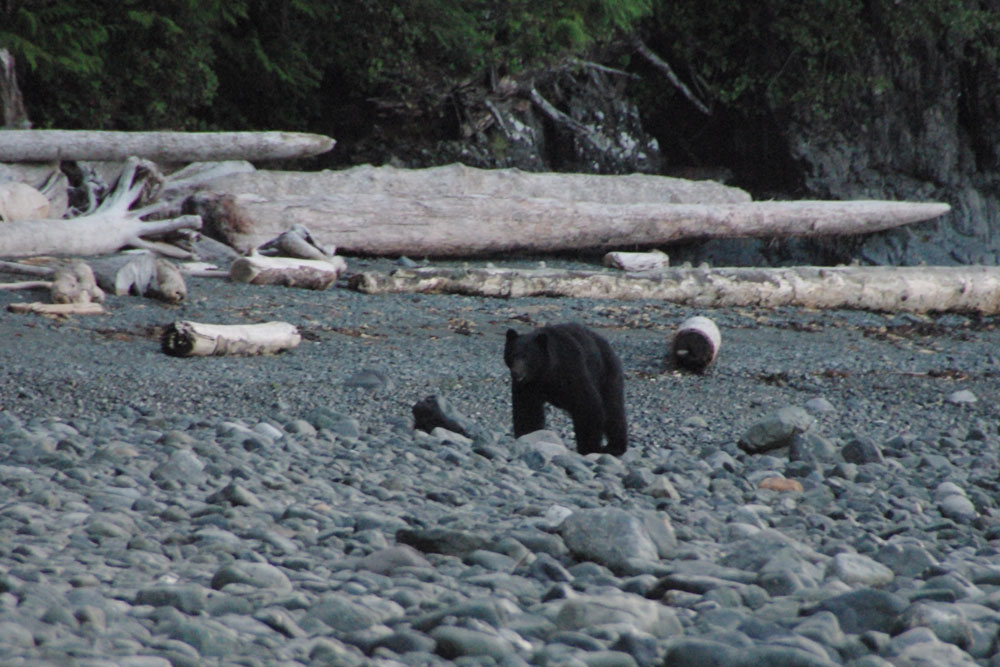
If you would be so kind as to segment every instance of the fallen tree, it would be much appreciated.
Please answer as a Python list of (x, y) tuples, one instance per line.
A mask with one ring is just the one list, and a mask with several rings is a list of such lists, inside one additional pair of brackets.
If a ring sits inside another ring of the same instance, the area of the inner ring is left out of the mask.
[(368, 294), (401, 292), (448, 293), (505, 298), (535, 296), (567, 296), (584, 298), (659, 299), (702, 308), (739, 306), (831, 308), (917, 312), (946, 311), (991, 315), (1000, 313), (1000, 267), (972, 266), (950, 267), (926, 267), (853, 267), (833, 267), (669, 269), (644, 274), (612, 272), (539, 269), (447, 269), (437, 268), (399, 269), (391, 273), (362, 272), (349, 276), (349, 287)]
[(245, 253), (294, 224), (306, 225), (320, 244), (336, 245), (342, 253), (395, 256), (470, 257), (523, 252), (548, 253), (579, 249), (608, 250), (631, 246), (654, 246), (689, 239), (777, 236), (853, 235), (879, 231), (943, 215), (951, 209), (948, 204), (881, 201), (776, 201), (714, 204), (608, 203), (559, 199), (451, 194), (442, 196), (401, 197), (376, 193), (362, 193), (272, 198), (256, 194), (198, 193), (192, 198), (210, 233)]
[(59, 160), (121, 161), (134, 156), (165, 164), (185, 162), (239, 160), (274, 160), (309, 157), (327, 152), (333, 148), (335, 141), (325, 135), (291, 132), (172, 132), (166, 131), (136, 132), (86, 130), (8, 130), (0, 133), (0, 162), (41, 162)]
[(145, 161), (132, 158), (127, 160), (114, 192), (90, 214), (71, 219), (20, 220), (4, 223), (0, 235), (0, 257), (24, 257), (40, 255), (66, 255), (83, 256), (107, 254), (128, 246), (149, 249), (176, 257), (189, 258), (190, 254), (175, 247), (150, 240), (146, 237), (158, 237), (183, 229), (200, 229), (202, 222), (198, 215), (185, 215), (170, 219), (149, 222), (142, 220), (142, 216), (154, 213), (166, 204), (161, 202), (130, 211), (133, 204), (151, 200), (159, 186), (154, 177), (156, 170), (154, 166)]

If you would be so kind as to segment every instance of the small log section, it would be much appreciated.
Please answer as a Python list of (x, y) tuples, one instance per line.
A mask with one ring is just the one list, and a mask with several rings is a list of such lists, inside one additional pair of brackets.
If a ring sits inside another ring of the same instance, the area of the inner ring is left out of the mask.
[(682, 322), (672, 340), (671, 347), (671, 355), (676, 367), (702, 374), (716, 359), (721, 343), (721, 334), (714, 321), (704, 316), (693, 316)]
[(285, 257), (270, 257), (255, 254), (234, 260), (229, 269), (229, 277), (232, 281), (260, 285), (276, 285), (320, 290), (324, 290), (334, 283), (347, 268), (346, 261), (340, 257), (332, 257), (327, 260), (315, 260)]
[(83, 130), (7, 130), (0, 133), (0, 162), (45, 162), (59, 160), (121, 161), (133, 156), (161, 163), (238, 160), (274, 160), (308, 157), (324, 153), (332, 149), (335, 143), (333, 139), (324, 135), (290, 132), (138, 132)]
[(167, 354), (180, 357), (224, 355), (256, 355), (273, 354), (296, 347), (301, 341), (301, 336), (296, 327), (288, 323), (279, 321), (245, 325), (225, 325), (201, 323), (190, 321), (177, 321), (167, 327), (161, 337), (161, 348)]
[(569, 271), (546, 269), (400, 269), (390, 273), (362, 272), (349, 277), (349, 287), (368, 294), (401, 292), (446, 293), (504, 298), (538, 296), (623, 299), (659, 299), (702, 308), (738, 306), (832, 308), (913, 312), (951, 311), (992, 315), (1000, 313), (1000, 267), (976, 266), (946, 267), (900, 267), (876, 266), (868, 267), (831, 267), (670, 269), (644, 274), (597, 271)]
[(578, 174), (529, 174), (515, 170), (486, 170), (450, 165), (421, 171), (384, 168), (309, 173), (259, 172), (220, 178), (188, 201), (190, 210), (203, 216), (207, 232), (245, 254), (296, 224), (306, 226), (319, 244), (335, 246), (343, 253), (390, 256), (477, 257), (520, 252), (547, 253), (581, 249), (612, 250), (630, 246), (655, 246), (686, 239), (864, 234), (937, 217), (951, 210), (947, 203), (878, 201), (751, 201), (747, 192), (708, 181), (690, 181), (654, 175), (606, 176)]

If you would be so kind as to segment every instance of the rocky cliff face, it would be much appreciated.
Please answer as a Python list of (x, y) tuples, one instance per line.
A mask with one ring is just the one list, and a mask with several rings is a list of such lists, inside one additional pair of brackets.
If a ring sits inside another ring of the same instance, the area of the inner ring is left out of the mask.
[(835, 199), (872, 198), (945, 201), (951, 204), (953, 212), (936, 220), (839, 244), (841, 251), (850, 248), (859, 260), (881, 264), (909, 264), (1000, 263), (1000, 82), (993, 73), (954, 62), (929, 45), (907, 64), (891, 63), (876, 54), (871, 65), (884, 71), (892, 85), (858, 101), (853, 115), (823, 123), (803, 118), (789, 125), (786, 134), (792, 155), (803, 165), (804, 182), (811, 196)]

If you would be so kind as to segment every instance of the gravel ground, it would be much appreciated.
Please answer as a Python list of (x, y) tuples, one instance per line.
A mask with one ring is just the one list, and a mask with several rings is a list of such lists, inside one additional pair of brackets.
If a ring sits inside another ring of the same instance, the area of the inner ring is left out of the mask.
[[(0, 314), (0, 481), (8, 491), (0, 515), (0, 657), (7, 664), (438, 664), (703, 664), (709, 654), (717, 664), (998, 664), (1000, 620), (1000, 483), (1000, 319), (749, 308), (702, 312), (665, 303), (538, 298), (506, 300), (440, 295), (365, 296), (339, 287), (322, 292), (191, 279), (188, 302), (176, 307), (137, 297), (109, 297), (106, 315), (62, 319)], [(575, 455), (569, 419), (550, 410), (551, 437), (515, 442), (510, 434), (509, 382), (502, 358), (504, 331), (574, 320), (608, 337), (624, 362), (631, 448), (623, 458)], [(304, 340), (295, 350), (268, 357), (174, 358), (160, 351), (159, 332), (177, 319), (228, 324), (281, 320), (298, 325)], [(722, 353), (706, 375), (677, 374), (666, 364), (669, 341), (678, 324), (695, 313), (710, 316), (722, 330)], [(444, 398), (487, 433), (474, 441), (411, 431), (411, 405), (432, 393)], [(799, 418), (808, 423), (793, 446), (749, 454), (738, 446), (752, 432), (779, 430)], [(789, 491), (758, 488), (768, 477), (799, 482)], [(389, 262), (352, 259), (351, 270), (387, 269)], [(0, 291), (0, 307), (38, 294)]]

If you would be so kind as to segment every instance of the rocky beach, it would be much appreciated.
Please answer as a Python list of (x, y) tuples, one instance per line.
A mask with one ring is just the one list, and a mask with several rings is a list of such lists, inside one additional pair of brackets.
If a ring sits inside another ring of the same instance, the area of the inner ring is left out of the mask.
[[(1000, 317), (743, 308), (703, 311), (662, 302), (556, 298), (495, 299), (431, 294), (364, 295), (339, 286), (323, 291), (245, 285), (192, 277), (187, 301), (176, 306), (133, 296), (108, 297), (106, 315), (58, 319), (6, 312), (7, 304), (36, 299), (31, 292), (0, 292), (0, 536), (0, 665), (545, 665), (588, 666), (675, 665), (1000, 665)], [(504, 332), (568, 321), (582, 322), (607, 338), (624, 362), (630, 447), (624, 456), (577, 455), (569, 419), (550, 408), (548, 431), (512, 438), (508, 373), (502, 358)], [(277, 356), (180, 358), (163, 354), (158, 336), (174, 320), (235, 324), (282, 320), (300, 328), (302, 344)], [(677, 325), (692, 315), (710, 316), (722, 333), (721, 353), (704, 376), (674, 371), (666, 354)], [(437, 396), (468, 426), (467, 433), (413, 430), (412, 406), (428, 396)], [(349, 271), (391, 269), (389, 261), (348, 258)]]

